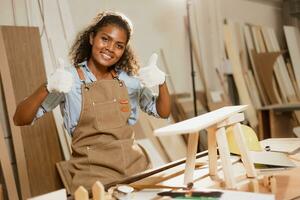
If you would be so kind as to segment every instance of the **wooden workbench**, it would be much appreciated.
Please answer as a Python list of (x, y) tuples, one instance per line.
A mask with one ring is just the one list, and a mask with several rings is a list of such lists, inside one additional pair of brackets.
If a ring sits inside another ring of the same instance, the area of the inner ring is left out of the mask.
[[(140, 188), (141, 190), (132, 194), (131, 198), (134, 199), (141, 199), (139, 198), (158, 200), (164, 198), (159, 198), (156, 194), (159, 192), (176, 188), (185, 187), (183, 186), (185, 163), (174, 168), (170, 169), (164, 171), (131, 184), (135, 188)], [(300, 167), (291, 169), (262, 171), (258, 173), (260, 177), (271, 174), (275, 176), (276, 180), (276, 188), (275, 199), (292, 199), (300, 194)], [(222, 189), (224, 185), (223, 181), (223, 174), (219, 164), (218, 171), (218, 175), (220, 179), (213, 180), (209, 175), (208, 161), (208, 157), (207, 156), (197, 159), (196, 169), (194, 175), (194, 188), (217, 189)], [(259, 193), (253, 193), (252, 185), (250, 180), (246, 178), (246, 173), (243, 165), (237, 158), (232, 156), (231, 159), (234, 164), (233, 164), (235, 176), (239, 183), (239, 191), (251, 192), (248, 196), (257, 199), (274, 199), (270, 190), (268, 187), (263, 185), (263, 179), (259, 180)], [(246, 195), (244, 198), (248, 198), (246, 193), (229, 193), (235, 200), (234, 195)], [(300, 158), (300, 153), (294, 155), (295, 159)], [(300, 165), (300, 160), (298, 161), (294, 160), (295, 164)]]

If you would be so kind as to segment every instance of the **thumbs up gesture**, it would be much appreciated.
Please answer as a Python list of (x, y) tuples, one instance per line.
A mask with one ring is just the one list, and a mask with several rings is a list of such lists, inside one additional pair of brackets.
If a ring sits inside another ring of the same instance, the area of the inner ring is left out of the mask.
[(47, 89), (50, 93), (53, 92), (64, 93), (68, 93), (71, 89), (73, 82), (73, 78), (72, 74), (64, 69), (64, 62), (62, 58), (58, 58), (59, 65), (55, 72), (51, 74), (47, 81)]
[(147, 65), (139, 70), (138, 75), (139, 73), (138, 77), (142, 84), (147, 87), (152, 87), (154, 86), (163, 84), (165, 81), (165, 73), (162, 71), (157, 67), (157, 63), (158, 55), (155, 53), (153, 53), (150, 58)]

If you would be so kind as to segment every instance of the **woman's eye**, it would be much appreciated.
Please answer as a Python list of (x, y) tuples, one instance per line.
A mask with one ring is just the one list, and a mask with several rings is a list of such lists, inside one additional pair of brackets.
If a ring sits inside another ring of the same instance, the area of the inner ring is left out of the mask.
[(118, 44), (117, 47), (119, 49), (123, 49), (125, 47), (122, 45)]
[(109, 40), (105, 37), (100, 38), (103, 39), (101, 40), (105, 42)]

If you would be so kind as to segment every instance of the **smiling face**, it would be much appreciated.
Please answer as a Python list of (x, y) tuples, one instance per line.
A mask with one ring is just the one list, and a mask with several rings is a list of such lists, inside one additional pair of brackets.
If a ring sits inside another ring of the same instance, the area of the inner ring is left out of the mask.
[(116, 25), (112, 24), (108, 24), (100, 29), (94, 34), (90, 35), (90, 44), (92, 45), (91, 56), (89, 60), (88, 61), (88, 65), (96, 67), (98, 69), (102, 68), (102, 70), (108, 68), (117, 63), (122, 56), (125, 50), (128, 39), (127, 36), (127, 32), (122, 28)]

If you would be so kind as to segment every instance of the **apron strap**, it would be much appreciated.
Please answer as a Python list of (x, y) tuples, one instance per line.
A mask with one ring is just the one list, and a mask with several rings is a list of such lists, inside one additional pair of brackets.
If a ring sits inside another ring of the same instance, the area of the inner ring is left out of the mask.
[(79, 77), (81, 81), (85, 81), (85, 77), (81, 68), (79, 67), (81, 66), (77, 66), (76, 69)]
[(118, 81), (119, 82), (119, 86), (122, 87), (123, 85), (123, 83), (119, 78), (118, 74), (115, 69), (112, 69), (110, 72), (113, 78), (114, 79)]

